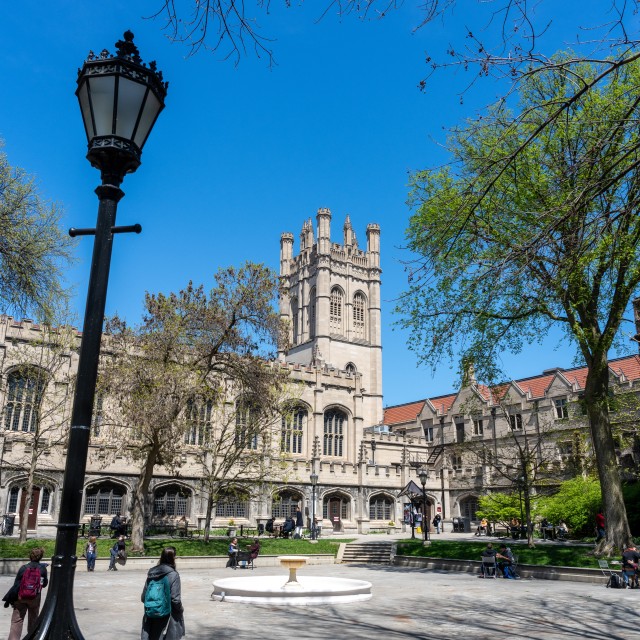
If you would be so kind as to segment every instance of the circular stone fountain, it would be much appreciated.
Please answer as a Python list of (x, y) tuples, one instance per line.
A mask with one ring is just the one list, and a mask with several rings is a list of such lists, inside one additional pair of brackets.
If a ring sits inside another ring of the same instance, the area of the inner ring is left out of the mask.
[(288, 580), (283, 582), (284, 576), (257, 576), (224, 578), (213, 582), (214, 590), (211, 596), (214, 600), (223, 601), (262, 604), (295, 605), (310, 605), (355, 602), (372, 598), (371, 583), (362, 580), (322, 577), (298, 577), (296, 571), (306, 563), (308, 558), (304, 556), (279, 556), (280, 563), (289, 570)]

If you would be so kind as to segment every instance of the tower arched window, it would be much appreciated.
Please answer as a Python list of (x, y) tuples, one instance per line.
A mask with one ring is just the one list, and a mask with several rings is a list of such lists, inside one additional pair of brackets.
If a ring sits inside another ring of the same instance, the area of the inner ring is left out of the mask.
[(291, 301), (291, 309), (292, 331), (292, 344), (296, 345), (299, 341), (299, 317), (298, 319), (299, 312), (298, 299), (294, 297)]
[(5, 429), (12, 431), (35, 432), (38, 424), (39, 412), (46, 380), (44, 371), (35, 369), (17, 370), (12, 372), (8, 375), (7, 386), (7, 399), (4, 412), (4, 419)]
[(287, 453), (302, 454), (303, 431), (307, 418), (307, 411), (301, 407), (297, 407), (292, 410), (282, 415), (281, 444), (281, 452)]
[(358, 292), (354, 295), (353, 302), (353, 334), (354, 338), (363, 340), (366, 339), (366, 299), (362, 292)]
[(323, 453), (326, 456), (337, 456), (339, 457), (343, 455), (343, 442), (346, 429), (347, 418), (344, 412), (335, 409), (326, 412), (324, 416)]
[(331, 291), (330, 300), (330, 316), (329, 321), (331, 333), (339, 334), (343, 334), (343, 294), (342, 290), (335, 286)]
[(316, 334), (316, 289), (315, 287), (311, 289), (309, 297), (308, 313), (309, 331), (309, 337), (314, 338)]

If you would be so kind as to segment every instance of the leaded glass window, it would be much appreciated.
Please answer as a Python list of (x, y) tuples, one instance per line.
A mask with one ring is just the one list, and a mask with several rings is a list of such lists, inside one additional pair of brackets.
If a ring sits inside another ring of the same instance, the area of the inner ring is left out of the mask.
[(346, 415), (341, 410), (330, 410), (325, 413), (324, 420), (323, 454), (327, 456), (343, 456), (343, 443), (346, 419)]
[(13, 431), (35, 432), (38, 421), (38, 416), (45, 383), (44, 372), (33, 369), (25, 371), (14, 371), (9, 374), (7, 384), (7, 401), (5, 407), (5, 429)]

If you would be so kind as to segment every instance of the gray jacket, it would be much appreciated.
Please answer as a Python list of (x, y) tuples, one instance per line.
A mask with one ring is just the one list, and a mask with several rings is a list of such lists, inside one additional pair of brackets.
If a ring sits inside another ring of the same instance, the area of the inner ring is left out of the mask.
[[(150, 581), (161, 578), (166, 575), (169, 581), (171, 597), (171, 615), (167, 618), (148, 618), (144, 615), (141, 636), (141, 640), (178, 640), (185, 635), (183, 608), (181, 600), (181, 585), (179, 573), (172, 567), (164, 564), (150, 568), (140, 600), (144, 602), (147, 587)], [(166, 627), (166, 634), (162, 635)]]

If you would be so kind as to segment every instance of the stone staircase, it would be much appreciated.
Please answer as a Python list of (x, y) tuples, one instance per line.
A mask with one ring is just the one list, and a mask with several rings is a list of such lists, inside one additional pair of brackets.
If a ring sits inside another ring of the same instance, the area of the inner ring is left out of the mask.
[(346, 544), (342, 555), (341, 562), (346, 563), (386, 564), (390, 564), (393, 550), (393, 542), (356, 542)]

